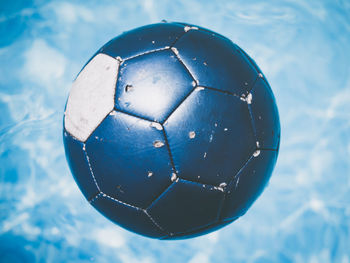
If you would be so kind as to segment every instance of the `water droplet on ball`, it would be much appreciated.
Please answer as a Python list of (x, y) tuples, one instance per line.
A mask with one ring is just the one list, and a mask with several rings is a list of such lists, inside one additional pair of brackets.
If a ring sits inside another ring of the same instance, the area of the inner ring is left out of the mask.
[(176, 54), (174, 55), (178, 55), (179, 53), (180, 52), (176, 49), (178, 48), (172, 47), (171, 46), (171, 50)]
[(177, 176), (174, 172), (173, 174), (172, 172), (171, 181), (173, 181), (173, 182), (177, 180)]
[(223, 182), (218, 186), (222, 188), (223, 188), (227, 186), (228, 185), (224, 182)]
[(157, 141), (159, 140), (155, 141), (154, 141), (153, 145), (155, 148), (159, 148), (164, 146), (164, 143), (161, 141)]
[(196, 134), (194, 131), (190, 131), (189, 134), (189, 138), (191, 139), (195, 138)]
[(132, 85), (128, 84), (127, 86), (126, 84), (125, 91), (125, 92), (129, 92), (133, 90), (134, 88)]
[(192, 28), (189, 26), (185, 26), (184, 29), (185, 32), (187, 32)]
[(157, 122), (153, 122), (149, 125), (152, 127), (157, 129), (158, 130), (163, 130), (163, 128), (161, 124)]
[(203, 87), (199, 86), (195, 88), (195, 91), (200, 91), (206, 89)]

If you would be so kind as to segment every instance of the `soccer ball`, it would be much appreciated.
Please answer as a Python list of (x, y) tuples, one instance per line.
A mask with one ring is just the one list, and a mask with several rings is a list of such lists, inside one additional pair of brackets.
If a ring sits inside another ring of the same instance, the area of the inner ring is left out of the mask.
[(242, 216), (261, 193), (269, 179), (275, 164), (279, 148), (280, 128), (278, 113), (273, 94), (265, 78), (253, 60), (241, 49), (225, 37), (204, 28), (180, 23), (159, 23), (138, 28), (124, 33), (105, 44), (83, 68), (74, 82), (67, 101), (64, 119), (64, 142), (67, 159), (74, 178), (85, 197), (100, 213), (124, 228), (145, 236), (161, 239), (180, 239), (201, 235), (222, 227)]

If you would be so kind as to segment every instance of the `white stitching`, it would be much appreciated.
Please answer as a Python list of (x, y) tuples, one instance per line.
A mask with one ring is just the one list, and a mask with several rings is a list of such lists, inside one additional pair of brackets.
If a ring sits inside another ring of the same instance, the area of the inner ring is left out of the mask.
[(249, 116), (250, 121), (250, 125), (252, 129), (254, 138), (256, 142), (257, 146), (257, 148), (259, 148), (258, 143), (257, 132), (254, 118), (251, 106), (250, 104), (247, 104)]
[(91, 204), (101, 196), (102, 194), (100, 191), (96, 196), (92, 198), (89, 202)]
[(91, 175), (97, 188), (100, 193), (101, 191), (99, 185), (98, 185), (92, 169), (92, 168), (88, 154), (87, 154), (85, 146), (87, 145), (83, 144), (83, 150), (85, 154), (87, 160)]
[(235, 176), (231, 179), (229, 183), (236, 181), (235, 183), (235, 187), (234, 190), (236, 190), (243, 170), (254, 157), (254, 153), (253, 153), (246, 162), (240, 169)]
[(128, 57), (124, 59), (123, 58), (123, 62), (137, 57), (152, 53), (156, 52), (170, 49), (170, 47), (169, 46), (165, 46), (165, 47), (152, 50), (144, 52), (143, 53)]
[(170, 49), (175, 56), (178, 60), (183, 66), (189, 74), (193, 81), (195, 81), (196, 85), (197, 86), (199, 82), (194, 77), (192, 73), (188, 67), (187, 67), (183, 61), (179, 56), (179, 51), (174, 47), (173, 47)]
[(156, 221), (152, 218), (146, 210), (143, 210), (143, 211), (154, 224), (155, 225), (161, 230), (161, 231), (166, 232)]
[(102, 196), (105, 197), (106, 197), (112, 200), (122, 204), (136, 209), (137, 210), (143, 210), (140, 208), (132, 205), (119, 200), (113, 197), (109, 196), (110, 195), (103, 193), (105, 192), (101, 192)]
[(227, 184), (224, 182), (219, 184), (221, 185), (217, 186), (212, 184), (203, 183), (198, 181), (199, 182), (195, 181), (191, 181), (191, 180), (180, 177), (177, 177), (182, 181), (183, 181), (194, 184), (200, 185), (204, 188), (208, 187), (211, 191), (213, 189), (223, 192), (223, 191), (225, 188)]

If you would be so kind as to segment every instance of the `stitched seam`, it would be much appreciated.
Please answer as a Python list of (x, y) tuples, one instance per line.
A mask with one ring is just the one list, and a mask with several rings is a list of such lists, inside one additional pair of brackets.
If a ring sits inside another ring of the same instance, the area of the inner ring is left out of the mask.
[(168, 234), (168, 232), (164, 230), (164, 228), (159, 225), (151, 216), (146, 210), (143, 210), (143, 211), (147, 216), (153, 223), (156, 227), (157, 227), (163, 232), (167, 234)]
[(110, 114), (111, 113), (114, 111), (114, 107), (112, 110), (108, 112), (104, 118), (99, 123), (89, 135), (85, 141), (83, 142), (85, 146), (85, 142), (87, 142), (92, 135), (97, 129), (100, 125)]
[(247, 94), (249, 94), (253, 89), (255, 85), (256, 84), (258, 79), (260, 78), (259, 73), (253, 82), (251, 86), (247, 91)]
[(133, 205), (126, 203), (113, 197), (109, 195), (104, 193), (105, 192), (101, 192), (102, 196), (105, 197), (109, 198), (110, 199), (126, 206), (131, 207), (137, 210), (143, 210), (139, 207), (137, 207)]
[(117, 88), (119, 80), (119, 78), (121, 74), (121, 65), (122, 63), (118, 60), (117, 59), (118, 63), (118, 68), (116, 76), (116, 79), (114, 91), (114, 97), (113, 101), (114, 103), (114, 107), (112, 108), (115, 108), (117, 97)]
[(90, 205), (91, 204), (99, 198), (102, 194), (100, 191), (98, 194), (93, 197), (93, 198), (89, 200)]
[(221, 211), (225, 200), (225, 186), (223, 187), (203, 183), (189, 180), (178, 177), (180, 178), (180, 180), (190, 183), (212, 188), (211, 191), (214, 187), (214, 190), (219, 191), (223, 193), (223, 195), (219, 203), (218, 211), (217, 212), (216, 221), (213, 223), (216, 223), (217, 219), (218, 221), (221, 215)]
[(83, 150), (85, 154), (86, 160), (87, 160), (90, 172), (90, 173), (97, 188), (99, 192), (101, 192), (100, 188), (98, 184), (94, 175), (90, 161), (90, 159), (86, 151), (85, 146), (86, 148), (85, 142), (83, 145)]
[[(276, 151), (278, 149), (266, 148), (261, 148), (259, 145), (257, 130), (255, 122), (251, 104), (247, 103), (249, 113), (251, 122), (251, 124), (253, 131), (256, 143), (257, 148), (255, 149), (260, 150), (272, 150)], [(255, 86), (259, 78), (261, 78), (268, 86), (268, 84), (264, 77), (259, 73), (259, 74), (256, 79), (252, 87), (249, 91), (248, 94), (251, 93), (251, 92)], [(253, 99), (254, 101), (254, 98)]]
[(115, 111), (131, 116), (136, 118), (144, 120), (150, 122), (157, 122), (157, 121), (149, 119), (145, 117), (142, 117), (132, 113), (116, 108), (114, 108)]
[(250, 56), (241, 48), (237, 45), (235, 43), (236, 48), (240, 54), (241, 53), (243, 56), (244, 57), (245, 57), (249, 63), (255, 70), (258, 74), (261, 73), (257, 66), (256, 67), (255, 62), (254, 64), (251, 57), (250, 59)]
[(250, 93), (251, 91), (255, 85), (256, 82), (258, 78), (261, 78), (265, 83), (265, 84), (271, 88), (269, 84), (264, 76), (255, 63), (253, 63), (253, 59), (242, 49), (237, 45), (236, 44), (236, 49), (246, 58), (251, 66), (255, 69), (258, 74), (258, 76), (253, 85), (249, 91)]
[(172, 182), (169, 186), (156, 197), (146, 209), (147, 210), (151, 208), (154, 204), (155, 203), (163, 197), (163, 195), (165, 195), (173, 185), (174, 184), (176, 183), (174, 182)]
[(257, 133), (254, 119), (252, 111), (250, 104), (247, 103), (248, 110), (250, 118), (250, 121), (251, 127), (253, 131), (254, 137), (256, 142), (258, 142), (257, 135)]
[(170, 49), (170, 46), (165, 46), (165, 47), (152, 50), (143, 52), (143, 53), (128, 57), (127, 58), (123, 58), (123, 60), (121, 64), (123, 64), (125, 60), (126, 61), (139, 57), (140, 56), (141, 56), (157, 52)]
[(175, 165), (172, 154), (170, 147), (170, 145), (168, 141), (167, 134), (166, 134), (164, 126), (162, 124), (162, 131), (164, 138), (167, 149), (171, 164), (173, 172), (177, 174), (177, 172), (175, 166)]
[[(184, 29), (184, 32), (169, 46), (172, 47), (187, 33)], [(185, 28), (184, 26), (183, 28)]]
[(170, 117), (181, 105), (188, 97), (192, 94), (196, 87), (195, 87), (180, 101), (168, 115), (164, 120), (164, 121), (161, 122), (162, 125), (165, 125), (167, 121)]
[[(199, 181), (194, 181), (187, 179), (181, 178), (183, 177), (178, 177), (180, 180), (191, 183), (196, 184), (198, 184), (202, 186), (204, 185), (204, 186), (216, 188), (219, 187), (219, 186), (211, 184), (203, 183)], [(216, 190), (218, 190), (217, 188)]]
[(245, 163), (236, 174), (229, 182), (230, 185), (232, 182), (236, 182), (235, 186), (235, 190), (236, 189), (239, 182), (239, 181), (241, 174), (241, 173), (243, 170), (247, 165), (250, 161), (250, 160), (254, 158), (254, 155), (252, 154)]
[[(237, 188), (239, 181), (242, 170), (245, 168), (252, 158), (254, 158), (253, 153), (243, 165), (237, 173), (231, 179), (228, 183), (229, 186), (231, 183), (236, 181), (234, 190), (233, 191)], [(218, 216), (219, 222), (222, 221), (224, 220), (220, 219), (222, 216), (222, 208), (226, 199), (227, 193), (225, 189), (223, 199), (221, 203), (220, 213), (218, 213)]]
[(163, 232), (168, 235), (169, 233), (162, 228), (151, 216), (146, 210), (140, 208), (124, 202), (117, 199), (109, 195), (102, 192), (100, 192), (90, 201), (90, 205), (91, 204), (95, 201), (101, 196), (111, 199), (111, 200), (121, 204), (135, 209), (139, 211), (143, 211), (146, 215), (152, 222), (153, 224)]
[(169, 46), (165, 46), (165, 47), (152, 50), (143, 52), (143, 53), (132, 56), (125, 58), (123, 58), (123, 62), (121, 64), (125, 61), (138, 57), (144, 55), (160, 51), (167, 50), (174, 46), (178, 40), (179, 40), (188, 32), (184, 31), (181, 35), (174, 40)]
[(229, 91), (217, 89), (217, 88), (206, 86), (199, 85), (199, 87), (201, 87), (205, 89), (216, 91), (222, 93), (236, 97), (240, 99), (242, 97), (238, 95)]
[(72, 137), (72, 139), (80, 143), (84, 143), (83, 144), (85, 143), (81, 141), (73, 135), (68, 131), (67, 131), (65, 127), (64, 128), (64, 136), (68, 136)]
[(182, 60), (176, 52), (175, 53), (173, 49), (175, 49), (174, 47), (170, 49), (171, 51), (183, 66), (185, 69), (189, 74), (193, 80), (194, 81), (195, 81), (197, 85), (198, 83), (198, 82), (194, 77), (189, 69)]

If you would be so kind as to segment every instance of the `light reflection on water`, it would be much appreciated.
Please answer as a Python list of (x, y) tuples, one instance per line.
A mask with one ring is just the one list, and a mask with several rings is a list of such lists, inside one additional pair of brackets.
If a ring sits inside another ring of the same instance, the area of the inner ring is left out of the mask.
[[(62, 2), (27, 1), (25, 5), (15, 1), (0, 4), (0, 150), (0, 262), (166, 262), (169, 257), (179, 262), (350, 262), (350, 210), (348, 205), (350, 198), (350, 53), (346, 51), (350, 45), (350, 4), (346, 1), (297, 1), (281, 3), (277, 1), (235, 1), (165, 1), (158, 3), (149, 0), (122, 2), (105, 1), (97, 3), (92, 1)], [(114, 225), (100, 215), (84, 200), (68, 170), (62, 144), (62, 125), (63, 109), (71, 81), (90, 56), (105, 42), (124, 31), (141, 25), (160, 21), (165, 18), (171, 21), (183, 21), (204, 26), (229, 37), (255, 58), (274, 90), (279, 108), (282, 127), (282, 140), (278, 163), (268, 188), (245, 216), (222, 230), (193, 240), (168, 242), (147, 239), (128, 232)]]

